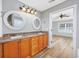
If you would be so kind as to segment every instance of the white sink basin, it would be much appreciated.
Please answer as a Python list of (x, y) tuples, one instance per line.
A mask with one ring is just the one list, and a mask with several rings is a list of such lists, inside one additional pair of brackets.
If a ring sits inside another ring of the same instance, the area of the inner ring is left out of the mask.
[(11, 39), (18, 39), (23, 37), (21, 36), (15, 36), (11, 37)]
[(38, 33), (40, 35), (44, 33)]

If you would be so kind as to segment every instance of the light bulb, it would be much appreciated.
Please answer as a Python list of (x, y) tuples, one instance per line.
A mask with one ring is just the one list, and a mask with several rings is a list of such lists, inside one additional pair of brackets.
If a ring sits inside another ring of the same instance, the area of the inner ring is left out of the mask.
[(26, 11), (26, 7), (25, 9), (23, 6), (22, 11)]
[(35, 10), (34, 14), (36, 15), (37, 13)]
[(27, 7), (27, 12), (30, 13), (30, 9), (28, 8)]
[(34, 12), (34, 10), (31, 10), (32, 15)]

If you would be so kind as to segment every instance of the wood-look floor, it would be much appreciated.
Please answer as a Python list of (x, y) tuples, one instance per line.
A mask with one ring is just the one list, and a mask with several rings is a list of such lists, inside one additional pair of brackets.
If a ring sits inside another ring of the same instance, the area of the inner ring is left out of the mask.
[(53, 40), (55, 44), (54, 45), (52, 48), (45, 50), (47, 51), (42, 51), (42, 52), (38, 58), (40, 57), (43, 58), (72, 58), (73, 56), (73, 51), (72, 42), (72, 38), (60, 36), (53, 36)]

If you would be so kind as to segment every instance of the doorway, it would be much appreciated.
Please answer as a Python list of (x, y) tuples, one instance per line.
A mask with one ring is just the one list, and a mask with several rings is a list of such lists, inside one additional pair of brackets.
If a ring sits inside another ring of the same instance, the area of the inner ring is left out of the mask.
[[(49, 48), (54, 48), (55, 49), (55, 53), (56, 55), (55, 56), (58, 54), (57, 58), (58, 57), (66, 57), (64, 58), (69, 57), (75, 57), (76, 53), (76, 28), (77, 24), (76, 20), (77, 22), (76, 16), (77, 6), (75, 5), (68, 7), (57, 11), (52, 13), (50, 13), (49, 18), (50, 16), (49, 20), (50, 18), (49, 23)], [(57, 54), (56, 53), (56, 51), (58, 51)], [(56, 50), (57, 49), (59, 50)], [(59, 52), (60, 51), (62, 52)], [(66, 55), (63, 55), (64, 54)]]

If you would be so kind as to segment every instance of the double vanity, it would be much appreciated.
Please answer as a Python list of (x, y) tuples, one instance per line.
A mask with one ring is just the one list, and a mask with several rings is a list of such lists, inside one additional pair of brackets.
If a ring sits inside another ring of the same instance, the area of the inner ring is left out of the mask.
[[(2, 38), (0, 38), (0, 58), (29, 58), (33, 57), (37, 54), (39, 53), (46, 48), (47, 48), (48, 44), (48, 33), (46, 32), (40, 31), (41, 24), (41, 20), (39, 19), (40, 18), (34, 15), (29, 14), (21, 11), (8, 11), (8, 13), (7, 11), (3, 17), (4, 24), (4, 28), (7, 28), (2, 30), (4, 30), (3, 32), (4, 34)], [(10, 33), (12, 34), (9, 34)]]
[(5, 58), (29, 58), (34, 56), (39, 53), (46, 48), (47, 48), (48, 44), (48, 33), (46, 32), (44, 32), (40, 31), (42, 32), (38, 32), (26, 33), (22, 33), (17, 35), (13, 34), (4, 35), (3, 39), (0, 39), (0, 57)]

